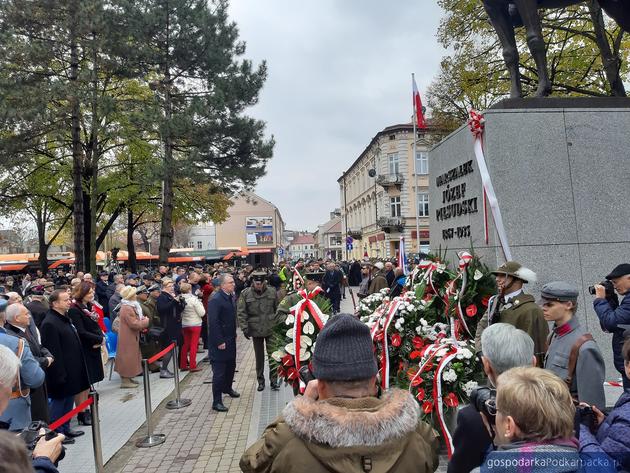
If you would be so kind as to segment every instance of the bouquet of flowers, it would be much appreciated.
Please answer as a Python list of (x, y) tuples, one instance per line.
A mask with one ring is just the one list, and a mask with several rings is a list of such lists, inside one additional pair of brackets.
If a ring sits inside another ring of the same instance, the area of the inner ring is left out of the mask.
[(364, 298), (360, 300), (358, 305), (356, 309), (356, 315), (362, 319), (371, 315), (385, 302), (389, 302), (390, 297), (389, 299), (388, 295), (391, 289), (387, 288), (384, 288), (379, 291), (375, 293), (371, 294)]
[(299, 387), (299, 369), (303, 366), (309, 365), (318, 335), (328, 320), (332, 307), (329, 299), (325, 297), (322, 288), (318, 287), (309, 293), (303, 289), (292, 296), (287, 296), (297, 300), (284, 320), (275, 326), (272, 341), (274, 350), (269, 361), (272, 369), (276, 370), (278, 377), (295, 388)]

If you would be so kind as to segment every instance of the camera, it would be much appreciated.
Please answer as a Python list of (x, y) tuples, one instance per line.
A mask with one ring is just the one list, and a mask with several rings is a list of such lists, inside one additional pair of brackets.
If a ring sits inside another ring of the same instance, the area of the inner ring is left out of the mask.
[[(597, 429), (596, 417), (594, 412), (590, 406), (581, 406), (577, 405), (576, 408), (576, 418), (578, 422), (588, 427), (591, 432), (595, 432)], [(575, 429), (579, 432), (579, 427)]]
[(478, 412), (484, 414), (491, 425), (494, 426), (496, 417), (496, 390), (485, 386), (474, 389), (470, 396), (470, 403)]
[[(615, 296), (615, 293), (613, 284), (609, 280), (605, 280), (599, 283), (600, 285), (604, 286), (606, 295), (606, 298), (610, 298)], [(595, 295), (596, 291), (594, 286), (590, 286), (589, 285), (588, 290), (591, 295)]]
[[(48, 441), (54, 438), (58, 435), (55, 431), (49, 429), (47, 423), (40, 421), (33, 421), (17, 435), (25, 442), (28, 450), (33, 451), (35, 448), (39, 440), (43, 437)], [(60, 455), (54, 463), (56, 467), (58, 463), (65, 457), (65, 447), (62, 447)], [(44, 429), (44, 434), (40, 433), (41, 429)]]
[(300, 368), (298, 372), (301, 379), (304, 383), (306, 385), (311, 381), (315, 379), (316, 379), (309, 366), (310, 365), (305, 365)]

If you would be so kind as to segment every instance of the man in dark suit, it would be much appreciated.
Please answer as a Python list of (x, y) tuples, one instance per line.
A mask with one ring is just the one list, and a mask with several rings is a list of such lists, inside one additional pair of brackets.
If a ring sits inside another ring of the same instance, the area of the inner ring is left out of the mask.
[[(526, 332), (506, 323), (496, 323), (487, 328), (482, 335), (482, 355), (481, 359), (484, 370), (492, 386), (496, 387), (497, 378), (504, 372), (512, 368), (522, 366), (536, 366), (536, 358), (534, 354), (534, 341)], [(447, 468), (448, 473), (468, 472), (480, 466), (483, 462), (486, 455), (493, 447), (493, 440), (495, 435), (494, 422), (476, 410), (475, 406), (469, 405), (459, 411), (457, 417), (457, 426), (453, 436), (454, 451)]]
[[(6, 311), (6, 323), (5, 328), (8, 334), (24, 339), (28, 344), (32, 354), (35, 359), (39, 364), (42, 370), (46, 370), (54, 361), (52, 354), (43, 346), (37, 336), (32, 334), (29, 328), (31, 317), (27, 308), (20, 303), (16, 303), (9, 306)], [(35, 421), (39, 420), (49, 423), (48, 398), (45, 383), (41, 386), (30, 390), (31, 410), (31, 419)]]
[(222, 395), (226, 394), (234, 399), (241, 396), (232, 387), (236, 363), (236, 302), (234, 293), (235, 287), (234, 278), (228, 274), (222, 274), (219, 279), (220, 290), (215, 293), (209, 301), (208, 306), (209, 357), (212, 364), (213, 374), (213, 410), (220, 412), (227, 412), (228, 408), (222, 403)]

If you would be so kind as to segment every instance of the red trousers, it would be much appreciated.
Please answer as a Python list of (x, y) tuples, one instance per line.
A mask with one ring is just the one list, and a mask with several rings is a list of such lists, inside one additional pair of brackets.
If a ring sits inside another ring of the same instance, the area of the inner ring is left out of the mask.
[(195, 369), (197, 366), (196, 358), (199, 339), (202, 326), (193, 326), (191, 327), (183, 327), (182, 331), (183, 335), (183, 344), (180, 355), (180, 369)]

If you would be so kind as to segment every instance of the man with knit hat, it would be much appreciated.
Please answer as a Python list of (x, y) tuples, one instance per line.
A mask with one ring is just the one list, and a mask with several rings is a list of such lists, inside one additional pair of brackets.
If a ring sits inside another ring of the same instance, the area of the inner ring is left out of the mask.
[(498, 322), (510, 324), (528, 333), (535, 343), (535, 355), (537, 359), (537, 366), (543, 367), (547, 339), (549, 332), (549, 327), (543, 316), (541, 308), (537, 305), (534, 297), (522, 291), (524, 284), (536, 282), (537, 278), (536, 273), (516, 261), (508, 261), (492, 272), (495, 276), (498, 290), (498, 294), (490, 298), (487, 310), (478, 324), (475, 339), (476, 350), (481, 352), (481, 335), (487, 326)]
[(239, 464), (243, 472), (289, 472), (300, 471), (312, 473), (407, 472), (421, 473), (436, 471), (438, 464), (438, 444), (436, 435), (429, 425), (419, 420), (419, 405), (410, 393), (394, 388), (379, 397), (376, 377), (378, 370), (368, 327), (347, 313), (331, 317), (317, 338), (312, 363), (313, 375), (318, 378), (308, 383), (304, 396), (297, 397), (284, 408), (282, 415), (267, 428), (260, 439), (245, 452)]

